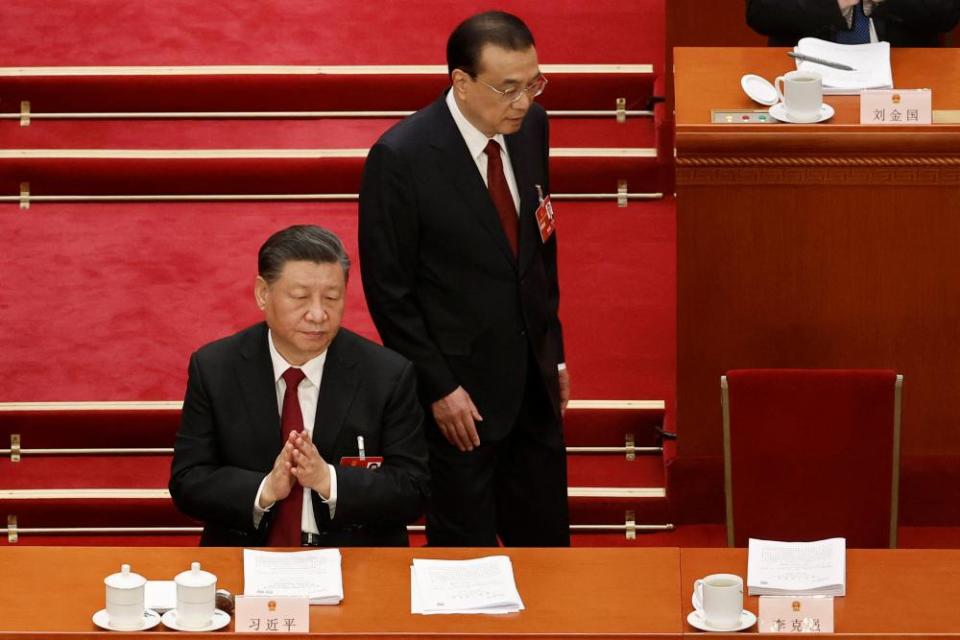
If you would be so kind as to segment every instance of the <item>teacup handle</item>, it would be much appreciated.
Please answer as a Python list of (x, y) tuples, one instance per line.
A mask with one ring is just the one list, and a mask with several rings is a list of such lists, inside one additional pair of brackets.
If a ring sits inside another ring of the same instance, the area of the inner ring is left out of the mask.
[(780, 102), (785, 102), (785, 98), (784, 95), (783, 90), (781, 86), (785, 81), (784, 76), (779, 76), (774, 80), (774, 85), (778, 95)]
[(703, 601), (702, 593), (704, 581), (701, 579), (697, 579), (694, 584), (692, 596), (692, 605), (695, 610), (700, 611), (704, 610), (703, 609), (702, 599)]

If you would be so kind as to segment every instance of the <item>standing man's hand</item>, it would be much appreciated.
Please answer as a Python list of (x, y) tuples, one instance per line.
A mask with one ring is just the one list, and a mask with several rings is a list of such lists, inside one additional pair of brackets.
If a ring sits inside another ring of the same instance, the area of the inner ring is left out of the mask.
[(449, 443), (457, 447), (461, 452), (472, 451), (474, 447), (479, 446), (480, 440), (474, 423), (483, 419), (467, 392), (460, 386), (446, 396), (432, 403), (431, 410), (436, 423)]
[(329, 499), (331, 490), (330, 469), (307, 433), (304, 431), (296, 434), (291, 433), (290, 443), (293, 447), (292, 457), (293, 465), (291, 471), (301, 486), (312, 490), (325, 500)]
[(277, 502), (286, 498), (290, 493), (297, 481), (292, 472), (293, 462), (292, 458), (293, 448), (292, 442), (287, 441), (276, 458), (260, 494), (259, 505), (260, 509), (266, 509)]
[(560, 404), (561, 416), (565, 413), (570, 397), (570, 387), (571, 389), (570, 377), (568, 368), (564, 367), (558, 371), (559, 382)]
[(860, 3), (860, 0), (838, 0), (839, 7), (841, 11), (845, 10), (851, 7), (853, 7)]

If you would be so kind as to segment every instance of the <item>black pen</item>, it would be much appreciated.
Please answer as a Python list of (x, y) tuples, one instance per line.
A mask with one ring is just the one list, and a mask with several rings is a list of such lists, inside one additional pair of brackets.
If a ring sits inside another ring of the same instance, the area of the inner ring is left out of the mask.
[(836, 69), (848, 71), (855, 71), (854, 68), (844, 64), (823, 59), (795, 52), (788, 51), (787, 55), (795, 59), (803, 61), (807, 61)]

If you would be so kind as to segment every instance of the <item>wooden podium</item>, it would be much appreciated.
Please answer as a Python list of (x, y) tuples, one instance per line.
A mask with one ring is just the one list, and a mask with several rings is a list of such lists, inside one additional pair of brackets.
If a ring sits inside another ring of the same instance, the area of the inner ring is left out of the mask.
[[(894, 128), (860, 126), (858, 96), (826, 96), (837, 113), (829, 122), (811, 125), (765, 124), (711, 124), (711, 109), (759, 109), (741, 90), (739, 80), (747, 72), (772, 80), (795, 66), (782, 48), (679, 48), (675, 50), (678, 286), (677, 424), (680, 437), (670, 485), (683, 522), (722, 520), (720, 376), (729, 369), (758, 367), (891, 368), (904, 375), (901, 501), (901, 524), (960, 524), (956, 489), (960, 484), (960, 139), (960, 124)], [(897, 88), (933, 88), (934, 110), (960, 109), (960, 50), (893, 50), (893, 76)]]

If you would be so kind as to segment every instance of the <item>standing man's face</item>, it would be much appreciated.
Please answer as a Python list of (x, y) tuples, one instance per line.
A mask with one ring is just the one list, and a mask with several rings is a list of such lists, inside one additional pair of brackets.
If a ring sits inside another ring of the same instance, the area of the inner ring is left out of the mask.
[(271, 330), (274, 344), (278, 352), (292, 365), (301, 365), (325, 351), (329, 346), (339, 329), (344, 312), (346, 283), (343, 269), (339, 263), (319, 263), (308, 261), (287, 261), (284, 266), (279, 278), (270, 284), (258, 275), (255, 285), (255, 298)]
[(489, 43), (482, 48), (476, 79), (460, 69), (454, 70), (452, 76), (453, 90), (459, 106), (465, 117), (479, 130), (490, 138), (499, 133), (504, 135), (514, 133), (520, 129), (523, 119), (535, 99), (525, 92), (513, 103), (490, 87), (505, 91), (527, 88), (541, 76), (535, 47), (520, 51), (510, 51)]

